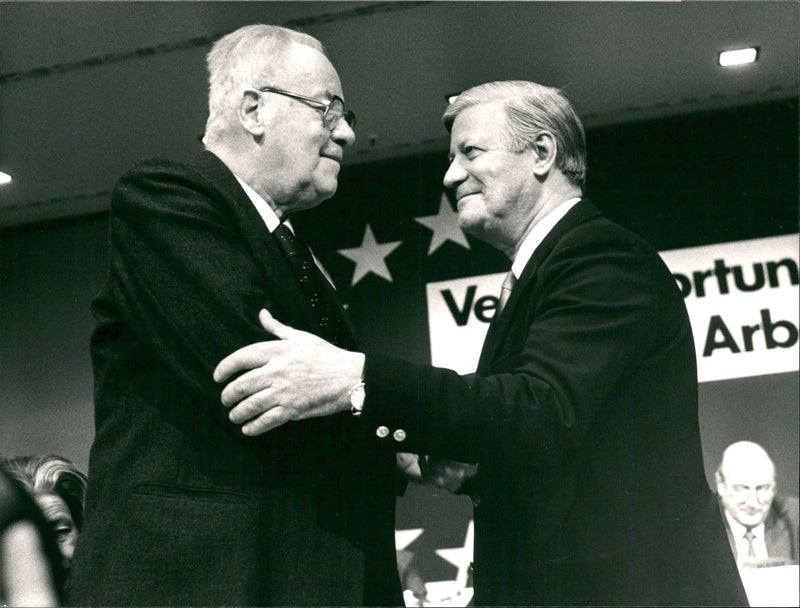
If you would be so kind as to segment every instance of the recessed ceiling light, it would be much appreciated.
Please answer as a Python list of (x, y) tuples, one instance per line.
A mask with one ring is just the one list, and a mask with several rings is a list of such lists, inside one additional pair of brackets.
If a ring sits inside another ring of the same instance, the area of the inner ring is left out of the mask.
[(759, 49), (755, 46), (750, 48), (746, 48), (720, 52), (718, 60), (720, 66), (726, 67), (740, 65), (755, 62), (757, 58)]
[(0, 185), (8, 184), (12, 181), (12, 177), (4, 172), (0, 171)]

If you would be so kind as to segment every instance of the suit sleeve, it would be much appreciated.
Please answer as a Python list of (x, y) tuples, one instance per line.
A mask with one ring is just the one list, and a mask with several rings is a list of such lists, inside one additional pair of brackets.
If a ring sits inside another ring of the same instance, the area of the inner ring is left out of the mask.
[(538, 285), (522, 294), (531, 301), (521, 302), (514, 310), (508, 345), (491, 364), (488, 375), (460, 375), (450, 370), (408, 362), (369, 352), (365, 364), (366, 394), (364, 423), (406, 430), (407, 440), (398, 449), (477, 463), (498, 446), (512, 445), (544, 464), (558, 465), (561, 450), (580, 447), (599, 409), (657, 344), (659, 331), (662, 291), (670, 280), (654, 254), (641, 250), (642, 243), (632, 238), (621, 238), (611, 229), (584, 231), (560, 242), (535, 277)]
[(132, 171), (121, 179), (113, 195), (110, 219), (109, 280), (104, 291), (92, 305), (99, 322), (107, 321), (111, 327), (120, 326), (133, 333), (136, 344), (154, 357), (162, 369), (184, 393), (179, 399), (194, 399), (199, 407), (213, 408), (211, 413), (229, 424), (219, 398), (221, 389), (212, 379), (213, 369), (224, 356), (247, 343), (269, 339), (257, 320), (257, 310), (272, 303), (266, 285), (266, 270), (258, 265), (243, 238), (229, 204), (215, 187), (201, 177), (168, 164), (150, 163)]

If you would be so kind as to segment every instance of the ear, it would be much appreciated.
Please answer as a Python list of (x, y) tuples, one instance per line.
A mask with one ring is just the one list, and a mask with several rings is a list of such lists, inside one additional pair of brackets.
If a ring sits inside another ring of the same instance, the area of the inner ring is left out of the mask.
[(243, 94), (238, 107), (238, 114), (239, 122), (246, 131), (257, 138), (261, 138), (265, 134), (265, 129), (262, 123), (263, 119), (259, 112), (261, 105), (262, 96), (253, 90), (246, 90)]
[(717, 494), (721, 496), (724, 492), (724, 477), (718, 469), (715, 473), (715, 478)]
[(534, 166), (534, 174), (541, 177), (545, 177), (551, 170), (554, 165), (557, 153), (557, 144), (555, 139), (551, 133), (544, 131), (538, 135), (535, 141), (533, 149), (537, 157)]

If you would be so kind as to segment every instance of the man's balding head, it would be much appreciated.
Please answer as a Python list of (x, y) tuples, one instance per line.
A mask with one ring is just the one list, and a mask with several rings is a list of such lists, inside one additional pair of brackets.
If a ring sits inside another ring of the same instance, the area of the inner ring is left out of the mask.
[(754, 527), (764, 522), (769, 512), (775, 493), (775, 467), (767, 452), (758, 444), (748, 441), (741, 441), (730, 445), (724, 452), (715, 476), (717, 492), (726, 510), (736, 521), (747, 527)]

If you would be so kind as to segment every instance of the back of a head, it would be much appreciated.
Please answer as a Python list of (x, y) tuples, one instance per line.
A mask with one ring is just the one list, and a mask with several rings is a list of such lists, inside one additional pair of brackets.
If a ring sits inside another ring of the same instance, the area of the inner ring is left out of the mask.
[(223, 133), (232, 122), (239, 102), (242, 90), (247, 87), (272, 85), (279, 79), (283, 63), (282, 59), (294, 44), (303, 44), (326, 55), (324, 47), (318, 40), (304, 33), (280, 26), (261, 24), (255, 24), (242, 27), (216, 41), (207, 56), (207, 63), (209, 86), (209, 115), (206, 127), (205, 142), (210, 141)]
[(474, 105), (493, 102), (502, 102), (506, 110), (512, 149), (518, 151), (533, 147), (538, 135), (545, 131), (552, 134), (557, 144), (556, 166), (570, 182), (582, 189), (585, 182), (586, 168), (586, 141), (584, 129), (580, 119), (569, 100), (561, 90), (528, 81), (495, 81), (473, 87), (461, 93), (448, 107), (443, 116), (444, 125), (449, 131), (459, 113)]

